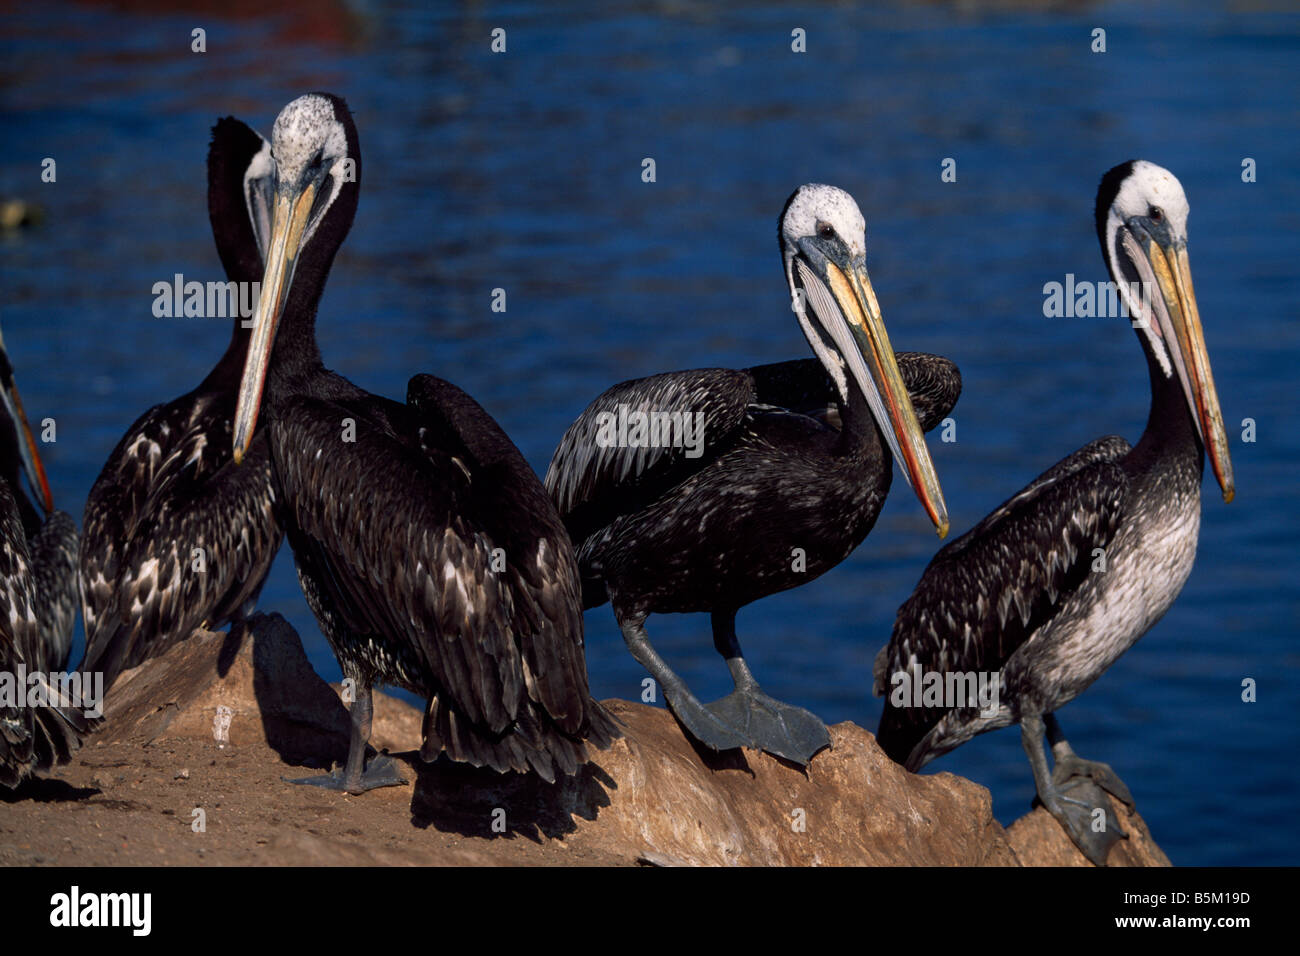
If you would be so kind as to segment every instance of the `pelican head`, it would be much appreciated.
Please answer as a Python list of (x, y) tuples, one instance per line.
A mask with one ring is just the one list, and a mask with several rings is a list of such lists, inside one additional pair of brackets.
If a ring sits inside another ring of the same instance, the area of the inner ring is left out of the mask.
[(810, 344), (837, 387), (842, 400), (848, 402), (851, 387), (861, 392), (894, 456), (942, 538), (948, 531), (948, 515), (939, 482), (906, 387), (903, 383), (865, 263), (865, 223), (856, 202), (846, 191), (828, 185), (807, 183), (788, 199), (780, 220), (779, 237), (793, 309)]
[(1207, 451), (1225, 502), (1234, 498), (1233, 476), (1225, 429), (1213, 379), (1192, 282), (1187, 251), (1188, 202), (1180, 182), (1170, 171), (1147, 161), (1133, 160), (1110, 169), (1101, 180), (1096, 205), (1096, 225), (1105, 260), (1144, 344), (1166, 377), (1177, 376), (1203, 446)]
[(244, 197), (265, 269), (253, 323), (237, 407), (234, 432), (234, 458), (240, 463), (252, 440), (271, 352), (290, 289), (301, 262), (310, 255), (313, 266), (311, 280), (319, 288), (354, 215), (360, 162), (356, 133), (345, 101), (326, 92), (300, 96), (282, 109), (274, 124), (271, 137), (254, 156), (244, 176)]

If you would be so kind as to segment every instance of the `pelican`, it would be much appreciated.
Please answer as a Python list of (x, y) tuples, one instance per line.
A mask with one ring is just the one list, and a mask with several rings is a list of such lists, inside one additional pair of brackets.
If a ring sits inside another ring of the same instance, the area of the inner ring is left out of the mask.
[[(13, 788), (32, 772), (66, 761), (91, 726), (83, 714), (62, 697), (62, 689), (51, 676), (66, 670), (76, 609), (77, 593), (76, 565), (77, 533), (70, 515), (54, 509), (48, 482), (15, 384), (12, 366), (0, 334), (0, 786)], [(22, 488), (20, 472), (24, 472), (41, 508), (39, 512)], [(46, 704), (29, 706), (32, 689), (38, 685)]]
[[(1225, 502), (1233, 500), (1234, 487), (1227, 441), (1192, 285), (1187, 249), (1188, 202), (1174, 174), (1147, 161), (1129, 161), (1106, 172), (1098, 191), (1094, 216), (1103, 257), (1130, 313), (1147, 361), (1152, 395), (1147, 427), (1135, 448), (1118, 435), (1097, 439), (1053, 466), (964, 535), (939, 551), (896, 618), (890, 642), (875, 659), (875, 693), (889, 694), (877, 737), (888, 756), (914, 771), (980, 733), (1018, 723), (1040, 801), (1093, 863), (1103, 865), (1110, 847), (1126, 834), (1110, 819), (1103, 789), (1132, 807), (1132, 795), (1109, 766), (1076, 756), (1053, 713), (1080, 694), (1164, 615), (1181, 590), (1195, 562), (1204, 454), (1207, 450)], [(913, 689), (929, 675), (994, 675), (998, 692), (981, 702), (916, 698)], [(1049, 773), (1043, 735), (1050, 743), (1055, 764)]]
[[(194, 391), (145, 412), (118, 442), (91, 490), (85, 508), (80, 555), (80, 573), (87, 646), (83, 669), (103, 672), (106, 688), (122, 671), (157, 656), (201, 627), (217, 629), (251, 614), (281, 540), (265, 435), (255, 435), (242, 467), (234, 467), (231, 450), (235, 400), (249, 337), (242, 318), (235, 316), (230, 343), (217, 364)], [(208, 202), (211, 227), (226, 275), (232, 282), (255, 283), (261, 278), (262, 257), (251, 223), (262, 212), (253, 205), (263, 196), (258, 178), (269, 159), (270, 146), (242, 122), (228, 117), (214, 125), (208, 157)]]
[[(781, 213), (778, 238), (793, 311), (816, 357), (737, 370), (716, 368), (658, 374), (615, 385), (594, 400), (566, 432), (554, 454), (545, 480), (576, 545), (586, 608), (610, 602), (632, 656), (657, 680), (671, 708), (693, 737), (716, 751), (748, 745), (805, 765), (830, 739), (824, 724), (812, 713), (762, 693), (742, 653), (735, 631), (736, 611), (761, 597), (808, 582), (843, 561), (871, 532), (891, 483), (895, 458), (941, 536), (947, 533), (947, 511), (922, 433), (947, 416), (961, 391), (957, 366), (936, 355), (894, 353), (865, 266), (865, 224), (851, 195), (836, 187), (810, 183), (793, 192)], [(653, 649), (644, 626), (649, 613), (709, 612), (716, 650), (725, 658), (736, 689), (727, 697), (704, 706)], [(659, 439), (622, 427), (658, 417)]]
[(248, 455), (260, 411), (264, 412), (275, 474), (302, 589), (354, 693), (349, 755), (341, 771), (296, 781), (354, 793), (403, 782), (391, 758), (365, 762), (374, 683), (395, 684), (427, 699), (420, 756), (429, 762), (445, 751), (451, 759), (501, 771), (534, 772), (547, 781), (576, 772), (588, 759), (587, 743), (604, 748), (618, 732), (610, 716), (589, 695), (585, 668), (579, 578), (568, 537), (538, 478), (500, 427), (472, 398), (452, 384), (426, 374), (410, 379), (405, 405), (368, 393), (323, 367), (314, 331), (317, 306), (334, 257), (349, 230), (358, 204), (361, 161), (355, 124), (343, 99), (318, 92), (295, 99), (275, 120), (258, 207), (267, 215), (253, 221), (266, 250), (266, 269), (240, 389), (233, 441), (236, 462)]

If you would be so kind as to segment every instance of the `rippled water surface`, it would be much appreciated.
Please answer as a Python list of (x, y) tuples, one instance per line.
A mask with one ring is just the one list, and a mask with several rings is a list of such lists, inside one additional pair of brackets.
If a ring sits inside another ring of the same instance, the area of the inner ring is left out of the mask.
[[(638, 4), (621, 13), (596, 5), (479, 4), (438, 13), (420, 4), (298, 4), (274, 14), (243, 4), (197, 4), (193, 13), (159, 13), (151, 3), (52, 4), (26, 9), (0, 2), (0, 193), (40, 202), (46, 218), (38, 227), (0, 236), (0, 318), (30, 416), (57, 419), (57, 442), (43, 451), (57, 503), (76, 514), (110, 449), (142, 410), (192, 389), (223, 350), (230, 330), (222, 321), (154, 319), (150, 287), (160, 279), (221, 277), (206, 218), (203, 166), (210, 124), (231, 112), (267, 134), (279, 106), (308, 89), (344, 94), (355, 112), (365, 161), (361, 207), (324, 298), (318, 328), (325, 361), (371, 391), (402, 398), (409, 375), (426, 370), (457, 381), (499, 419), (540, 473), (568, 422), (603, 388), (627, 377), (692, 366), (754, 364), (810, 354), (788, 308), (775, 241), (775, 219), (791, 189), (806, 180), (838, 183), (856, 195), (868, 223), (868, 264), (896, 347), (950, 355), (965, 376), (955, 443), (931, 442), (957, 534), (1066, 453), (1103, 434), (1140, 435), (1149, 388), (1136, 338), (1121, 319), (1044, 319), (1044, 282), (1105, 278), (1090, 217), (1096, 180), (1112, 164), (1139, 155), (1175, 170), (1191, 199), (1191, 264), (1236, 468), (1238, 500), (1226, 506), (1207, 482), (1197, 568), (1165, 619), (1060, 717), (1079, 753), (1111, 763), (1130, 785), (1155, 836), (1177, 864), (1300, 864), (1300, 829), (1295, 826), (1299, 732), (1295, 371), (1300, 362), (1297, 272), (1300, 18), (1256, 4), (1169, 6), (1124, 3), (1005, 14), (943, 4), (875, 8)], [(813, 583), (742, 610), (738, 625), (751, 663), (771, 694), (874, 729), (881, 706), (870, 694), (871, 660), (937, 544), (916, 501), (898, 480), (873, 535), (843, 565)], [(983, 736), (934, 764), (989, 785), (1004, 823), (1025, 812), (1033, 787), (1016, 732)], [(655, 642), (705, 699), (730, 689), (703, 615), (650, 619)], [(588, 663), (597, 696), (637, 697), (641, 678), (606, 607), (587, 614)], [(292, 619), (324, 677), (340, 674), (299, 592), (286, 548), (263, 594), (263, 607)], [(1091, 30), (1106, 28), (1108, 53), (1091, 53)], [(494, 27), (507, 29), (507, 53), (489, 52)], [(57, 183), (39, 182), (43, 158), (57, 160)], [(192, 28), (206, 29), (207, 53), (190, 52)], [(944, 157), (957, 160), (957, 183), (939, 181)], [(806, 29), (808, 53), (791, 52), (792, 29)], [(508, 312), (489, 310), (495, 287), (507, 289)], [(1242, 703), (1242, 679), (1258, 681), (1258, 702)], [(1257, 161), (1258, 182), (1241, 182), (1243, 157)], [(1239, 441), (1242, 419), (1256, 421), (1257, 442)], [(643, 158), (655, 159), (657, 182), (641, 182)]]

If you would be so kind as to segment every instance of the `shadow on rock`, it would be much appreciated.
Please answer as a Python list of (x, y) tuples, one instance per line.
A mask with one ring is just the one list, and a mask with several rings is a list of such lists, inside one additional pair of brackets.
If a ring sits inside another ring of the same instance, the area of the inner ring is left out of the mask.
[(251, 684), (266, 743), (287, 763), (328, 767), (333, 762), (345, 762), (349, 743), (350, 721), (347, 711), (333, 691), (313, 670), (295, 631), (279, 614), (257, 614), (250, 618), (245, 627), (233, 628), (223, 645), (218, 664), (220, 673), (228, 671), (251, 632)]
[(533, 774), (503, 773), (449, 761), (445, 756), (428, 765), (414, 755), (409, 766), (418, 773), (411, 808), (413, 825), (422, 829), (430, 827), (464, 836), (489, 838), (522, 836), (533, 841), (561, 837), (576, 830), (575, 816), (593, 822), (601, 809), (611, 806), (609, 791), (618, 788), (614, 780), (598, 765), (589, 762), (572, 777), (562, 777), (549, 784)]
[(11, 804), (28, 801), (36, 803), (60, 803), (81, 801), (100, 794), (100, 789), (93, 787), (76, 787), (62, 780), (39, 777), (29, 777), (12, 790), (0, 786), (0, 802)]

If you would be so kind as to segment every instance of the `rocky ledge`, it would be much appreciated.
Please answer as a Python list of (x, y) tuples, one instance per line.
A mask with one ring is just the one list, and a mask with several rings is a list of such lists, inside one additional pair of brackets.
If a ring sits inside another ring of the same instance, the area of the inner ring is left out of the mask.
[[(203, 632), (120, 679), (109, 699), (104, 727), (69, 764), (0, 798), (0, 864), (103, 864), (790, 865), (1089, 865), (1053, 818), (1039, 807), (1005, 829), (993, 818), (987, 789), (950, 773), (911, 775), (887, 759), (870, 733), (847, 721), (831, 728), (833, 745), (803, 769), (750, 749), (719, 755), (694, 747), (667, 710), (615, 700), (605, 703), (625, 726), (625, 736), (575, 777), (550, 785), (531, 777), (477, 770), (441, 760), (430, 766), (419, 761), (420, 711), (399, 700), (377, 694), (372, 745), (392, 752), (405, 766), (410, 784), (354, 796), (283, 782), (325, 768), (346, 754), (348, 720), (338, 692), (313, 672), (294, 630), (279, 615), (260, 616), (232, 635)], [(1111, 852), (1110, 865), (1170, 865), (1140, 817), (1114, 804), (1128, 837)], [(219, 713), (230, 720), (224, 745), (215, 738)]]

